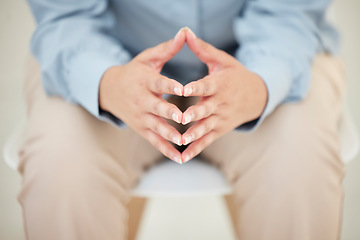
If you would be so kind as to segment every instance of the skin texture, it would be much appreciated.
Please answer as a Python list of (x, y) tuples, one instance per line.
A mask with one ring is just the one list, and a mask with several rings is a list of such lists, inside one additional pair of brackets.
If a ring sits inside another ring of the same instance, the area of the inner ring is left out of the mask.
[(185, 124), (192, 121), (198, 121), (183, 134), (183, 144), (187, 144), (191, 143), (187, 149), (182, 153), (183, 162), (187, 162), (198, 154), (205, 148), (218, 138), (242, 124), (260, 117), (266, 105), (268, 94), (266, 86), (262, 79), (256, 74), (246, 69), (237, 59), (225, 52), (216, 48), (196, 37), (192, 30), (186, 30), (186, 42), (189, 47), (199, 59), (207, 65), (210, 74), (199, 80), (189, 83), (184, 88), (184, 96), (199, 96), (200, 100), (197, 105), (189, 107), (183, 114), (182, 123)]
[[(182, 28), (173, 39), (145, 50), (126, 65), (112, 67), (105, 72), (100, 83), (99, 94), (99, 103), (101, 108), (113, 114), (146, 139), (163, 154), (167, 157), (179, 163), (187, 162), (218, 138), (242, 124), (259, 117), (266, 106), (268, 94), (266, 86), (261, 78), (248, 70), (237, 60), (226, 52), (218, 49), (196, 37), (194, 33), (188, 28)], [(207, 65), (209, 72), (207, 76), (184, 86), (175, 80), (166, 77), (160, 74), (162, 66), (181, 50), (185, 42), (198, 58)], [(162, 99), (162, 94), (171, 94), (181, 96), (198, 96), (201, 100), (195, 105), (190, 107), (183, 113), (174, 105)], [(166, 122), (164, 118), (172, 120), (185, 125), (191, 122), (197, 122), (182, 135), (173, 127)], [(191, 145), (181, 154), (169, 141), (179, 145)]]

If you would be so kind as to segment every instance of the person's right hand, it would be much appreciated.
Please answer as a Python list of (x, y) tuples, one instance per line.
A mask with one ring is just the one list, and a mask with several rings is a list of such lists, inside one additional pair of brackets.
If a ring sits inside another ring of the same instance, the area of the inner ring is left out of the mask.
[(181, 135), (175, 128), (168, 124), (164, 118), (173, 120), (179, 123), (182, 121), (182, 113), (177, 106), (169, 103), (162, 98), (162, 94), (170, 94), (182, 96), (183, 92), (183, 85), (175, 80), (166, 77), (160, 74), (163, 65), (173, 57), (181, 50), (185, 42), (185, 33), (182, 28), (175, 37), (175, 38), (151, 48), (145, 50), (138, 55), (125, 65), (110, 67), (104, 74), (101, 80), (99, 90), (99, 104), (100, 108), (111, 113), (120, 119), (135, 131), (147, 140), (163, 154), (169, 158), (179, 163), (182, 163), (182, 156), (168, 140), (176, 144), (181, 145)]

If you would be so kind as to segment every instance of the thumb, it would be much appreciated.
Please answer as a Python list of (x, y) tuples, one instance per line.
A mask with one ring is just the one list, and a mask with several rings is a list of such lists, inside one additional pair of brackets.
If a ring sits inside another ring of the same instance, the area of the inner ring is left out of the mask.
[(183, 47), (185, 43), (185, 28), (181, 28), (177, 33), (174, 38), (162, 43), (161, 43), (154, 47), (146, 49), (140, 54), (142, 59), (149, 63), (156, 68), (160, 70), (166, 62), (173, 58)]
[(221, 61), (221, 60), (224, 55), (224, 51), (218, 49), (212, 45), (204, 41), (197, 37), (191, 29), (187, 27), (185, 27), (186, 37), (186, 41), (188, 46), (193, 53), (203, 62), (209, 66), (210, 65), (215, 64)]

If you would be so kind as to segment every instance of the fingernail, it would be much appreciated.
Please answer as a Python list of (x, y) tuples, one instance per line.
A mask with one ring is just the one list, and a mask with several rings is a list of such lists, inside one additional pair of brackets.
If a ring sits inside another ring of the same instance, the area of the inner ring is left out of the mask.
[(179, 36), (182, 30), (181, 28), (176, 34), (174, 38), (175, 41)]
[(172, 118), (175, 122), (180, 123), (179, 118), (177, 115), (178, 114), (173, 113), (172, 116)]
[(188, 155), (187, 154), (184, 158), (183, 164), (184, 163), (185, 163), (189, 161), (190, 160), (190, 156)]
[(185, 30), (184, 26), (183, 28), (180, 29), (176, 34), (174, 38), (175, 39), (177, 39), (180, 35), (183, 30)]
[(181, 143), (181, 139), (177, 137), (173, 137), (172, 140), (173, 142), (179, 146), (183, 145)]
[(182, 164), (181, 158), (177, 157), (174, 157), (174, 161), (175, 161), (180, 164)]
[(189, 144), (192, 140), (192, 136), (190, 134), (188, 137), (187, 135), (184, 139), (184, 145), (185, 145)]
[(192, 94), (193, 93), (193, 89), (190, 87), (186, 88), (184, 90), (184, 96), (188, 96)]
[(192, 119), (190, 115), (187, 115), (184, 120), (183, 125), (184, 125), (188, 124), (191, 120)]
[(196, 38), (196, 36), (194, 32), (188, 27), (185, 27), (186, 30), (195, 38)]
[(179, 95), (177, 96), (182, 96), (182, 90), (181, 92), (180, 88), (176, 87), (174, 89), (175, 94)]

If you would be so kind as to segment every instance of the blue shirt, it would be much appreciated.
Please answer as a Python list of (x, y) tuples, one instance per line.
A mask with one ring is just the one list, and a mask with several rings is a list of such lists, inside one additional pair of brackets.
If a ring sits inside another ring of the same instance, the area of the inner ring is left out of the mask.
[[(330, 0), (165, 0), (48, 0), (28, 0), (38, 26), (31, 40), (31, 48), (42, 69), (42, 80), (45, 91), (50, 95), (58, 95), (73, 103), (79, 104), (99, 119), (108, 120), (118, 125), (122, 124), (121, 120), (99, 109), (98, 94), (100, 80), (104, 72), (112, 66), (125, 64), (141, 51), (174, 37), (177, 31), (184, 26), (190, 27), (197, 36), (234, 56), (250, 70), (262, 77), (268, 89), (268, 102), (261, 118), (249, 124), (245, 124), (239, 129), (253, 129), (281, 103), (291, 101), (299, 101), (305, 97), (309, 88), (312, 60), (317, 53), (323, 52), (336, 53), (338, 44), (338, 33), (327, 23), (325, 15)], [(206, 67), (186, 47), (164, 66), (163, 74), (175, 79), (184, 84), (200, 78), (206, 74)]]

